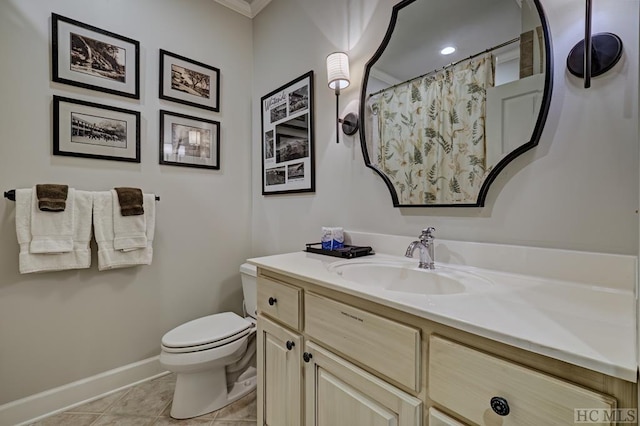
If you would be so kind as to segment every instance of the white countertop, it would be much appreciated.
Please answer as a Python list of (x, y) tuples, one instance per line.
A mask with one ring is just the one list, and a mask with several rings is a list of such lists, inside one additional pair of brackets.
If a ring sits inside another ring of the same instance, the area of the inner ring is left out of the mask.
[[(467, 266), (436, 263), (436, 267), (447, 268), (473, 273), (491, 281), (492, 285), (487, 291), (445, 295), (427, 295), (390, 291), (349, 282), (328, 269), (332, 264), (346, 260), (305, 252), (296, 252), (250, 259), (247, 261), (256, 266), (331, 289), (340, 291), (461, 330), (632, 382), (636, 382), (636, 301), (633, 291), (629, 290), (544, 278)], [(400, 257), (377, 254), (366, 260), (387, 259), (408, 260)]]

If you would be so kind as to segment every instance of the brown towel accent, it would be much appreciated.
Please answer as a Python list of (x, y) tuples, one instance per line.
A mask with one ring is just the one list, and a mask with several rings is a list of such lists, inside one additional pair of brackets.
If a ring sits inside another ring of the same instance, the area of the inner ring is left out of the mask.
[(117, 193), (122, 217), (123, 216), (131, 216), (144, 214), (143, 203), (143, 194), (141, 189), (137, 188), (122, 187), (114, 188)]
[(36, 184), (36, 193), (38, 200), (38, 207), (40, 211), (57, 212), (61, 212), (65, 210), (66, 206), (66, 201), (68, 193), (68, 185), (50, 184)]

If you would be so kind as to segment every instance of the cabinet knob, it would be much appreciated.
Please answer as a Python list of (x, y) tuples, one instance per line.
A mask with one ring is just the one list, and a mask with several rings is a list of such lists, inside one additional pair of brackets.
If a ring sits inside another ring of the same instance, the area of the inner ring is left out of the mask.
[(304, 362), (308, 363), (313, 358), (312, 354), (305, 352), (303, 354), (303, 358)]
[(495, 397), (491, 398), (490, 404), (493, 411), (497, 414), (501, 416), (506, 416), (510, 413), (510, 409), (507, 400), (501, 397)]
[(277, 299), (273, 297), (269, 297), (268, 302), (270, 306), (272, 306), (276, 304), (277, 303)]
[(288, 350), (292, 350), (295, 345), (296, 344), (292, 341), (287, 341), (286, 343), (286, 347)]

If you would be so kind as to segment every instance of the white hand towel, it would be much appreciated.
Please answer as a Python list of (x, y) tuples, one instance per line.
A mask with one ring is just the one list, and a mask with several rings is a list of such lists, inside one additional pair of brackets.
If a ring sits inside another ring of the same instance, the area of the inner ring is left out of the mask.
[[(122, 216), (118, 195), (116, 191), (112, 189), (111, 192), (112, 196), (113, 212), (114, 245), (114, 249), (124, 251), (124, 252), (148, 247), (147, 246), (146, 227), (146, 221), (145, 214), (140, 215), (126, 216)], [(148, 208), (143, 195), (143, 209)]]
[[(40, 253), (36, 254), (29, 252), (32, 239), (31, 227), (33, 198), (34, 189), (17, 189), (16, 194), (16, 230), (18, 242), (20, 246), (19, 263), (19, 269), (22, 274), (37, 272), (54, 271), (73, 269), (89, 268), (91, 263), (90, 248), (91, 231), (92, 193), (84, 191), (75, 191), (73, 211), (74, 216), (73, 248), (71, 252), (59, 253)], [(69, 208), (68, 203), (65, 210)]]
[(114, 244), (115, 235), (114, 230), (114, 210), (113, 206), (114, 202), (113, 196), (110, 191), (105, 191), (101, 192), (93, 192), (93, 198), (94, 206), (93, 210), (94, 230), (95, 238), (98, 245), (98, 269), (102, 271), (111, 269), (129, 267), (139, 265), (148, 265), (152, 263), (153, 251), (152, 245), (155, 231), (155, 196), (152, 194), (144, 194), (143, 199), (145, 214), (146, 234), (147, 244), (145, 248), (125, 252), (121, 250), (115, 249)]
[(73, 239), (74, 223), (74, 207), (75, 189), (69, 188), (64, 211), (57, 212), (41, 211), (38, 207), (38, 200), (35, 186), (32, 190), (31, 215), (31, 231), (32, 237), (30, 245), (30, 252), (35, 254), (40, 253), (67, 253), (73, 251), (74, 245)]

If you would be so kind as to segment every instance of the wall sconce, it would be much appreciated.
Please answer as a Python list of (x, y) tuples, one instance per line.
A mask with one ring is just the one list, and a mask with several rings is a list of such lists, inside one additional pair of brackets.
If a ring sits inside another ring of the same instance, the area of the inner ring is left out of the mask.
[(334, 89), (336, 97), (336, 142), (339, 143), (339, 123), (341, 123), (343, 132), (348, 135), (352, 135), (356, 133), (359, 127), (357, 114), (353, 113), (348, 113), (343, 120), (339, 118), (339, 100), (340, 90), (349, 86), (350, 82), (349, 63), (349, 59), (346, 53), (342, 52), (334, 52), (329, 55), (326, 60), (327, 66), (328, 84), (329, 88)]
[(585, 38), (574, 46), (570, 52), (567, 59), (567, 67), (571, 74), (584, 79), (584, 88), (589, 88), (591, 85), (591, 76), (596, 77), (610, 70), (621, 59), (623, 43), (619, 36), (612, 33), (606, 33), (591, 34), (592, 6), (592, 0), (586, 0), (585, 25)]

